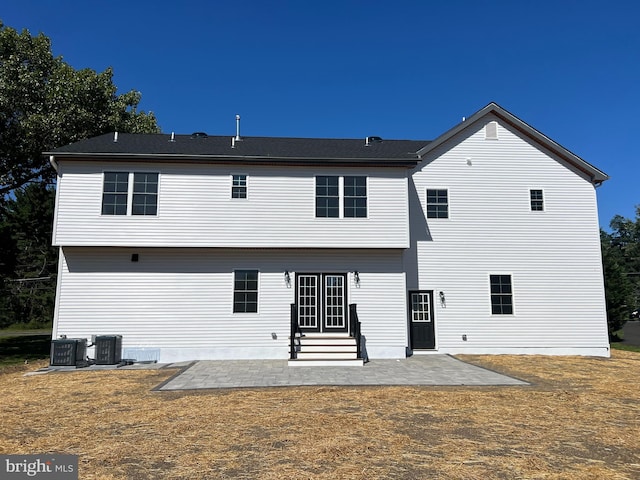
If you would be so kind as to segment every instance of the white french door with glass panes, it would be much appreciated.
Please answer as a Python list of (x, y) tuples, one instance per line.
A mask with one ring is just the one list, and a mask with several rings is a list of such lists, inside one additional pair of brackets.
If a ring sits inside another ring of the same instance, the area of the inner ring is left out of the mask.
[(346, 274), (296, 274), (296, 298), (298, 318), (298, 323), (303, 331), (316, 332), (348, 332), (347, 314), (346, 281)]

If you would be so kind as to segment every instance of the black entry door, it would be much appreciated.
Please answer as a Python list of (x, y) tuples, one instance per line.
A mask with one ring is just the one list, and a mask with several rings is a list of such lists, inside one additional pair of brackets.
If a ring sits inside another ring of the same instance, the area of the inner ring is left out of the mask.
[(334, 332), (338, 333), (347, 332), (348, 328), (347, 317), (346, 274), (296, 274), (296, 299), (298, 307), (298, 321), (302, 331), (325, 332)]
[(434, 317), (433, 312), (433, 291), (414, 291), (410, 293), (410, 325), (411, 349), (435, 349), (435, 344)]

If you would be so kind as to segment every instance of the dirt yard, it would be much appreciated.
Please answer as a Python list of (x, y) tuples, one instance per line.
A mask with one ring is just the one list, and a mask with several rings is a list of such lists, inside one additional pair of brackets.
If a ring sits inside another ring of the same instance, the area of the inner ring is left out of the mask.
[(170, 371), (117, 371), (61, 373), (24, 377), (26, 367), (6, 369), (0, 376), (0, 454), (19, 454), (52, 452), (78, 454), (81, 479), (390, 479), (640, 479), (640, 353), (614, 351), (611, 359), (526, 356), (468, 356), (460, 358), (534, 383), (526, 387), (377, 387), (355, 388), (330, 387), (222, 390), (194, 392), (158, 392), (151, 389), (174, 373)]

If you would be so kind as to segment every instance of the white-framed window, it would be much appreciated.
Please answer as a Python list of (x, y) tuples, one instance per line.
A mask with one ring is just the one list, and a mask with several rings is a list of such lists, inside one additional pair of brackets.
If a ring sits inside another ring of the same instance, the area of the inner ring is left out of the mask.
[(233, 313), (257, 313), (258, 309), (258, 270), (234, 270), (234, 277)]
[(512, 279), (510, 274), (490, 274), (489, 278), (490, 286), (491, 311), (493, 315), (509, 315), (513, 314), (513, 302)]
[(247, 199), (247, 175), (241, 174), (232, 174), (232, 184), (231, 199)]
[(128, 196), (129, 172), (119, 172), (113, 171), (111, 172), (104, 172), (102, 204), (102, 215), (127, 215)]
[(157, 215), (158, 180), (158, 173), (134, 172), (133, 176), (132, 215)]
[(359, 218), (367, 218), (367, 177), (363, 176), (345, 176), (343, 180), (344, 184), (344, 217)]
[(103, 175), (102, 215), (138, 215), (153, 216), (157, 215), (158, 196), (159, 174), (154, 172), (105, 171)]
[(530, 205), (531, 211), (544, 211), (544, 194), (542, 189), (530, 189)]
[(448, 189), (427, 189), (426, 198), (426, 212), (427, 218), (449, 218), (448, 199)]
[(316, 218), (367, 218), (368, 214), (368, 197), (367, 176), (316, 176), (315, 192), (316, 206)]

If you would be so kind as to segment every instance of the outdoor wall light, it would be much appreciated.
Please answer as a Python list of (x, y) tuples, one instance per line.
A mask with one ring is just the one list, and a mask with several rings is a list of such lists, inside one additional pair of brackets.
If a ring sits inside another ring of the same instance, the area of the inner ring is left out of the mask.
[(439, 294), (440, 302), (442, 307), (445, 308), (446, 308), (446, 300), (445, 295), (443, 291), (440, 291)]
[(354, 271), (354, 278), (355, 284), (359, 286), (360, 284), (360, 280), (359, 273), (358, 271)]
[(291, 281), (290, 274), (288, 270), (287, 269), (284, 273), (284, 277), (287, 287), (290, 287), (291, 285)]

